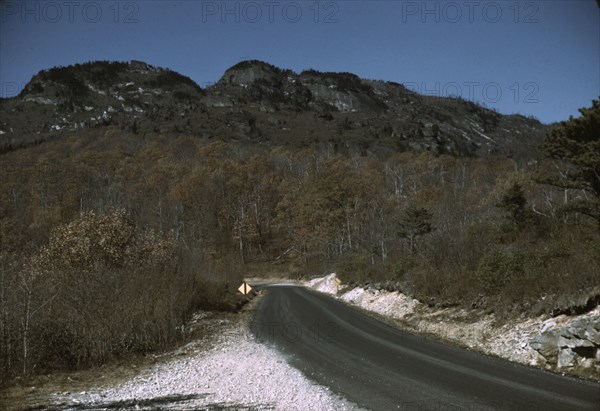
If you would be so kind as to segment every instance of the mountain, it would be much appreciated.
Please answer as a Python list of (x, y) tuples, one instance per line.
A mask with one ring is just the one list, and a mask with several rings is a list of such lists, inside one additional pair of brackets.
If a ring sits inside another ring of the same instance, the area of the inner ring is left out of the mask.
[(190, 79), (173, 71), (157, 68), (142, 62), (133, 61), (129, 63), (111, 62), (94, 62), (64, 67), (58, 67), (43, 71), (34, 76), (17, 97), (2, 100), (0, 109), (2, 114), (0, 125), (2, 146), (13, 145), (51, 138), (55, 133), (74, 131), (84, 128), (101, 126), (116, 123), (128, 123), (142, 117), (150, 117), (161, 110), (184, 109), (198, 109), (193, 103), (204, 95), (203, 90)]
[(269, 64), (258, 61), (244, 61), (228, 69), (211, 91), (220, 96), (228, 98), (230, 106), (240, 102), (249, 103), (265, 111), (272, 111), (283, 109), (302, 110), (352, 112), (383, 113), (388, 109), (387, 105), (375, 95), (375, 90), (355, 75), (348, 73), (322, 73), (312, 70), (302, 72), (298, 75), (290, 70), (282, 70)]
[(538, 157), (538, 147), (549, 128), (536, 120), (518, 115), (503, 115), (464, 99), (427, 96), (420, 95), (397, 83), (362, 79), (351, 73), (333, 73), (310, 70), (297, 73), (259, 61), (242, 61), (228, 69), (217, 83), (203, 90), (189, 78), (168, 69), (158, 68), (142, 62), (93, 62), (49, 69), (36, 74), (17, 97), (0, 101), (0, 147), (4, 150), (41, 142), (63, 134), (91, 127), (117, 126), (143, 133), (186, 134), (203, 138), (215, 138), (272, 144), (296, 145), (329, 144), (336, 150), (353, 150), (363, 153), (387, 153), (412, 149), (462, 156), (501, 155), (527, 161)]

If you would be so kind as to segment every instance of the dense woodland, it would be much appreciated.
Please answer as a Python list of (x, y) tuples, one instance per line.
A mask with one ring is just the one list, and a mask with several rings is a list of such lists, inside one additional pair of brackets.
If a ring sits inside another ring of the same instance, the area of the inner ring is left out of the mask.
[(244, 275), (314, 276), (336, 271), (342, 280), (353, 285), (378, 282), (432, 305), (477, 308), (503, 317), (579, 311), (600, 295), (599, 197), (600, 193), (600, 107), (597, 102), (578, 119), (559, 125), (545, 140), (546, 160), (524, 167), (505, 157), (456, 157), (409, 150), (386, 156), (364, 155), (324, 142), (298, 147), (220, 141), (174, 132), (145, 132), (112, 125), (71, 132), (39, 145), (5, 152), (0, 158), (1, 187), (0, 194), (0, 376), (5, 380), (16, 375), (80, 368), (165, 347), (184, 338), (184, 323), (197, 308), (235, 310), (241, 302), (234, 292)]

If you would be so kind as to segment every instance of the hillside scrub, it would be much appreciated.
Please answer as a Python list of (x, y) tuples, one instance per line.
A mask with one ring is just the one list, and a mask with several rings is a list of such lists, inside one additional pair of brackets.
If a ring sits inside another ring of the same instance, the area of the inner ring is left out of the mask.
[(578, 212), (560, 213), (565, 196), (575, 199), (581, 191), (534, 184), (531, 178), (537, 170), (550, 167), (546, 162), (519, 169), (514, 161), (502, 157), (466, 158), (407, 151), (380, 157), (321, 142), (295, 147), (239, 142), (235, 144), (179, 133), (166, 134), (108, 126), (85, 130), (34, 146), (8, 152), (1, 156), (2, 186), (0, 193), (1, 274), (0, 281), (0, 369), (2, 377), (96, 364), (130, 353), (144, 353), (181, 339), (178, 329), (195, 308), (231, 309), (239, 279), (246, 271), (272, 263), (275, 270), (298, 276), (336, 271), (345, 283), (383, 282), (430, 305), (475, 307), (505, 315), (577, 311), (597, 296), (600, 279), (600, 250), (595, 222)]
[(211, 278), (211, 270), (204, 257), (189, 251), (169, 233), (160, 235), (150, 230), (143, 230), (120, 208), (101, 214), (91, 211), (83, 213), (72, 221), (50, 230), (49, 242), (21, 259), (14, 253), (2, 251), (2, 299), (1, 358), (2, 376), (46, 372), (61, 369), (73, 370), (133, 354), (142, 354), (165, 347), (182, 339), (182, 326), (194, 310), (201, 308), (227, 310), (235, 310), (237, 301), (226, 293), (228, 281), (237, 286), (238, 278)]

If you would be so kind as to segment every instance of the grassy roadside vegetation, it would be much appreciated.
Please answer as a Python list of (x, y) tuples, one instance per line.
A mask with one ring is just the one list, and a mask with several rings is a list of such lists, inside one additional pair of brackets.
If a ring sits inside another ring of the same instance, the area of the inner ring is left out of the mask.
[(464, 158), (408, 151), (382, 156), (359, 154), (357, 150), (319, 143), (287, 147), (246, 142), (231, 143), (180, 133), (141, 132), (110, 125), (83, 130), (39, 145), (6, 152), (0, 158), (2, 185), (0, 192), (0, 376), (4, 381), (18, 375), (84, 368), (129, 355), (145, 353), (179, 341), (182, 326), (195, 309), (236, 310), (235, 289), (250, 266), (294, 267), (295, 275), (315, 275), (335, 270), (346, 283), (383, 282), (431, 305), (475, 307), (506, 316), (580, 311), (597, 301), (600, 282), (599, 208), (598, 103), (594, 104), (581, 118), (559, 125), (546, 141), (547, 160), (519, 168), (513, 160), (500, 157)]

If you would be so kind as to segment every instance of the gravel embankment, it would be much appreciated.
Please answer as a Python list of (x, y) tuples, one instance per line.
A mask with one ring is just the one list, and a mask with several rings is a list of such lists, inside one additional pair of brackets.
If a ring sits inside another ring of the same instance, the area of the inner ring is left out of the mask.
[(142, 408), (187, 409), (206, 407), (233, 409), (315, 410), (347, 410), (357, 408), (331, 393), (327, 388), (313, 384), (298, 371), (287, 364), (284, 357), (273, 349), (255, 342), (248, 336), (243, 328), (229, 329), (215, 348), (207, 352), (197, 351), (193, 344), (186, 347), (181, 358), (176, 358), (154, 367), (122, 386), (78, 396), (72, 400), (101, 408), (112, 407), (116, 404), (135, 405)]
[[(144, 366), (136, 376), (118, 384), (94, 388), (79, 392), (70, 392), (69, 387), (61, 387), (67, 391), (51, 392), (47, 399), (36, 403), (38, 409), (99, 410), (103, 409), (180, 410), (199, 409), (224, 410), (356, 410), (357, 406), (334, 394), (326, 387), (317, 385), (309, 380), (299, 371), (287, 364), (285, 357), (274, 348), (258, 343), (248, 331), (248, 321), (252, 313), (246, 312), (233, 321), (218, 321), (210, 326), (212, 333), (217, 333), (208, 344), (205, 340), (192, 342), (176, 350), (159, 356), (156, 363)], [(194, 327), (204, 328), (211, 322), (198, 315)]]

